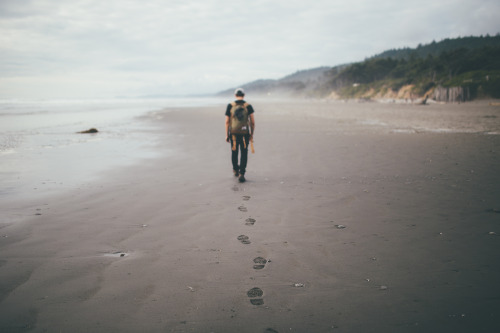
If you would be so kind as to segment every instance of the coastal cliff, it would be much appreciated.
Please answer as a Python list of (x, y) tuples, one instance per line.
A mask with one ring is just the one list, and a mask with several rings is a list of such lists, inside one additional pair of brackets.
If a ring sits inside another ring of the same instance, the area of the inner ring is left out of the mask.
[(378, 101), (402, 101), (410, 103), (421, 103), (425, 104), (429, 99), (437, 102), (454, 103), (459, 103), (473, 100), (470, 88), (458, 86), (454, 87), (449, 87), (437, 86), (421, 94), (415, 92), (415, 85), (406, 85), (397, 90), (392, 90), (391, 88), (385, 87), (377, 90), (374, 88), (370, 88), (364, 92), (360, 92), (357, 94), (351, 94), (348, 98), (343, 97), (336, 92), (332, 92), (328, 97), (330, 99), (335, 99), (339, 100), (346, 99), (373, 100)]

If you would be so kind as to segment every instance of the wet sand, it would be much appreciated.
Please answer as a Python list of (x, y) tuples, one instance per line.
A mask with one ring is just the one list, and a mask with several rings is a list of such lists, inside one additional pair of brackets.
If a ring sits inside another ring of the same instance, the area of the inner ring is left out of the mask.
[(109, 172), (98, 181), (57, 196), (0, 203), (0, 331), (5, 332), (377, 332), (495, 332), (500, 330), (500, 200), (500, 107), (483, 102), (455, 105), (414, 106), (410, 105), (307, 102), (285, 103), (253, 102), (256, 112), (255, 154), (250, 154), (246, 183), (241, 184), (232, 176), (229, 145), (224, 141), (224, 108), (173, 109), (152, 114), (144, 120), (161, 124), (166, 134), (157, 150), (170, 152), (166, 157), (143, 160), (141, 164)]

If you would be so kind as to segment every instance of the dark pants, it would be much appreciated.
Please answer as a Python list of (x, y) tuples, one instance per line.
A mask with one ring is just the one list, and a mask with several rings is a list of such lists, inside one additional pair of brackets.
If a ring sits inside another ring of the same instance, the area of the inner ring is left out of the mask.
[[(245, 174), (246, 170), (248, 154), (248, 147), (250, 143), (249, 141), (250, 135), (248, 134), (235, 134), (236, 140), (236, 148), (237, 149), (233, 150), (234, 144), (233, 139), (233, 135), (230, 135), (232, 154), (232, 160), (233, 170), (237, 171), (240, 174)], [(238, 155), (241, 151), (240, 162), (238, 166)]]

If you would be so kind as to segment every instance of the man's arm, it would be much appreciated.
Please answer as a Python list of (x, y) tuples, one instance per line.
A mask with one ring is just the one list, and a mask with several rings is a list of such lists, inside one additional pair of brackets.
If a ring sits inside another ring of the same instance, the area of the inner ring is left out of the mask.
[(250, 115), (250, 127), (251, 131), (250, 135), (250, 139), (253, 140), (253, 136), (255, 129), (255, 122), (254, 115), (252, 112)]
[(229, 139), (229, 127), (230, 117), (226, 115), (225, 118), (225, 131), (226, 135), (225, 139), (228, 143)]

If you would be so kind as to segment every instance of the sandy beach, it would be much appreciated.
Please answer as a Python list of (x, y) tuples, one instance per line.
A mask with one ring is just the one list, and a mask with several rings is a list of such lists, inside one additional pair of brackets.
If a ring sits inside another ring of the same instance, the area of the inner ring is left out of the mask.
[(450, 105), (438, 104), (423, 106), (399, 104), (325, 102), (321, 101), (251, 101), (256, 111), (255, 154), (250, 154), (245, 183), (241, 184), (232, 175), (229, 144), (224, 141), (224, 107), (176, 108), (151, 113), (139, 121), (155, 124), (150, 135), (163, 134), (157, 146), (158, 156), (110, 171), (85, 186), (36, 199), (26, 194), (26, 199), (2, 200), (0, 228), (0, 332), (9, 332), (471, 332), (499, 332), (500, 323), (500, 107), (483, 102)]

